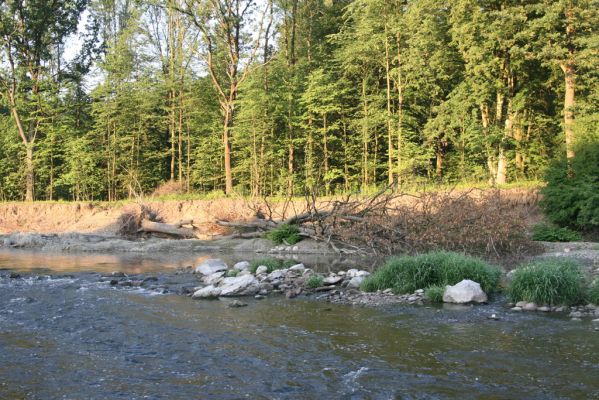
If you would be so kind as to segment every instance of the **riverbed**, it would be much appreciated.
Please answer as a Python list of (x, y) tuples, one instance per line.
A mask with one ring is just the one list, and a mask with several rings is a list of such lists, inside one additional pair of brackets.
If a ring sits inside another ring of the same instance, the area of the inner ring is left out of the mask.
[[(111, 270), (158, 277), (158, 281), (176, 279), (175, 270), (197, 259), (183, 259), (170, 262), (160, 257), (136, 257), (131, 259), (95, 254), (96, 260), (83, 255), (63, 255), (58, 263), (53, 255), (5, 251), (0, 258), (0, 363), (0, 399), (42, 399), (346, 399), (599, 399), (599, 334), (591, 320), (571, 321), (564, 315), (510, 312), (500, 299), (486, 306), (449, 308), (401, 305), (370, 307), (330, 304), (305, 297), (290, 299), (275, 295), (262, 300), (244, 299), (248, 307), (228, 308), (231, 299), (196, 301), (172, 291), (163, 292), (139, 287), (116, 287), (100, 278)], [(493, 313), (499, 320), (489, 319)]]

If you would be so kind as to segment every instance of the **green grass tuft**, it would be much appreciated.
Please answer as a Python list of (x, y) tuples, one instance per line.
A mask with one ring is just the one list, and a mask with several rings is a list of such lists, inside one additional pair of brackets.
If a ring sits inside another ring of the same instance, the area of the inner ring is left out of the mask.
[(293, 245), (297, 243), (302, 240), (299, 229), (296, 225), (283, 224), (278, 227), (266, 233), (265, 237), (271, 240), (277, 244), (285, 244)]
[(575, 261), (563, 259), (556, 259), (554, 260), (547, 260), (537, 261), (517, 269), (514, 273), (508, 288), (508, 296), (513, 301), (524, 301), (550, 305), (571, 305), (579, 303), (583, 297), (582, 285), (583, 283), (583, 274), (580, 267)]
[(313, 275), (306, 281), (305, 286), (310, 289), (315, 289), (319, 287), (323, 286), (324, 280), (322, 276), (318, 275)]
[(499, 286), (501, 271), (496, 267), (491, 265), (480, 259), (452, 252), (437, 251), (415, 256), (404, 256), (390, 259), (372, 275), (364, 280), (361, 286), (362, 291), (370, 292), (392, 288), (395, 293), (412, 293), (416, 290), (433, 286), (453, 285), (465, 279), (469, 279), (478, 282), (486, 293), (494, 292)]
[(440, 285), (434, 285), (436, 286), (431, 286), (426, 289), (425, 290), (425, 298), (432, 303), (442, 303), (443, 301), (443, 296), (447, 287)]
[(599, 305), (599, 278), (596, 278), (589, 286), (587, 290), (586, 299), (589, 303), (591, 303), (595, 305)]
[(250, 262), (249, 270), (254, 274), (259, 266), (266, 266), (268, 269), (268, 273), (281, 269), (288, 268), (298, 263), (293, 260), (284, 260), (273, 258), (260, 258), (262, 259), (257, 259)]
[(532, 239), (536, 241), (559, 242), (567, 242), (578, 241), (582, 240), (582, 236), (579, 233), (568, 228), (559, 227), (547, 224), (538, 224), (533, 228), (533, 232)]
[(235, 269), (231, 269), (226, 272), (226, 277), (236, 277), (240, 271)]

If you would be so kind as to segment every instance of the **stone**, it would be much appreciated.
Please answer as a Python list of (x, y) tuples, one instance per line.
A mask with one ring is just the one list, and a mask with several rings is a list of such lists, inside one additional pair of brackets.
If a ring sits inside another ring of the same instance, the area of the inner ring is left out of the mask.
[(323, 283), (325, 285), (335, 285), (342, 281), (343, 278), (342, 278), (338, 276), (330, 276), (326, 278), (324, 278)]
[(195, 299), (207, 299), (220, 297), (219, 296), (221, 292), (221, 289), (216, 287), (212, 285), (210, 285), (200, 289), (193, 293), (192, 298)]
[(259, 294), (258, 294), (253, 297), (257, 300), (261, 300), (265, 299), (265, 295)]
[(126, 274), (122, 272), (116, 271), (114, 272), (112, 272), (111, 275), (113, 277), (126, 277)]
[(252, 271), (247, 270), (241, 270), (237, 275), (237, 277), (246, 276), (251, 276), (254, 275), (250, 272)]
[(234, 263), (233, 269), (235, 269), (241, 271), (249, 269), (250, 265), (251, 264), (247, 261), (241, 261), (235, 264)]
[(243, 276), (241, 277), (232, 277), (224, 278), (221, 283), (219, 287), (221, 290), (220, 295), (225, 297), (230, 296), (236, 296), (253, 295), (257, 294), (260, 289), (258, 280), (252, 276)]
[(537, 311), (546, 312), (550, 312), (551, 310), (551, 308), (547, 306), (541, 306), (543, 307), (539, 307), (538, 306)]
[(510, 309), (513, 311), (522, 311), (522, 308), (517, 306), (513, 307)]
[(521, 307), (521, 308), (525, 306), (527, 304), (529, 304), (525, 301), (520, 301), (516, 303), (515, 306), (517, 307)]
[(301, 263), (299, 264), (294, 265), (289, 268), (289, 271), (293, 271), (301, 273), (306, 269), (304, 265), (304, 264)]
[(471, 280), (462, 280), (462, 281), (453, 286), (447, 286), (443, 297), (443, 301), (449, 303), (463, 304), (472, 302), (483, 303), (488, 300), (486, 293), (481, 289), (480, 284)]
[(350, 288), (359, 288), (364, 280), (366, 278), (357, 276), (352, 278), (351, 279), (346, 287)]
[(355, 276), (364, 277), (370, 276), (371, 275), (370, 272), (362, 270), (361, 270), (357, 272)]
[(233, 300), (232, 302), (228, 303), (227, 307), (228, 306), (230, 308), (237, 308), (244, 307), (248, 306), (248, 304), (240, 301), (238, 300)]
[(337, 272), (337, 275), (341, 276), (345, 276), (346, 275), (346, 271), (341, 270)]
[(393, 294), (393, 290), (390, 288), (383, 290), (383, 292), (381, 293), (386, 294)]
[(415, 294), (420, 295), (424, 295), (424, 289), (419, 289), (415, 291)]
[(582, 317), (582, 313), (579, 311), (573, 311), (568, 315), (573, 318), (578, 318)]
[(268, 271), (268, 267), (266, 266), (258, 266), (256, 270), (256, 275), (266, 274)]
[(356, 269), (349, 269), (348, 271), (347, 269), (346, 276), (347, 276), (351, 278), (357, 276), (357, 273), (360, 272)]
[(285, 275), (285, 272), (282, 270), (276, 270), (267, 275), (267, 279), (271, 281), (279, 280), (284, 279)]
[(195, 269), (195, 273), (199, 273), (203, 275), (210, 275), (217, 272), (224, 271), (228, 270), (228, 267), (226, 263), (219, 259), (209, 259), (198, 265)]
[(599, 323), (599, 319), (593, 319), (592, 322), (595, 323)]
[(209, 285), (217, 285), (222, 279), (225, 274), (225, 271), (219, 271), (221, 272), (216, 272), (212, 274), (203, 277), (202, 280), (205, 283)]
[(532, 303), (526, 303), (522, 308), (523, 310), (528, 311), (535, 311), (537, 310), (537, 306), (536, 304), (531, 302)]
[(314, 271), (312, 269), (308, 268), (304, 270), (302, 274), (303, 276), (308, 277), (314, 274)]

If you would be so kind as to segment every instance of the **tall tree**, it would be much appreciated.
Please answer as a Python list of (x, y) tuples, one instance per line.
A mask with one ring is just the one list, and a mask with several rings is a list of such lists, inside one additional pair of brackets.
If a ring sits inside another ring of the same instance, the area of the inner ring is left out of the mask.
[(8, 0), (0, 4), (0, 64), (4, 67), (0, 71), (0, 88), (3, 99), (8, 105), (25, 151), (25, 160), (26, 200), (31, 201), (35, 198), (34, 184), (35, 180), (34, 161), (34, 149), (40, 133), (40, 127), (45, 114), (42, 105), (45, 92), (54, 88), (50, 83), (59, 76), (49, 74), (50, 66), (53, 62), (60, 65), (61, 47), (68, 36), (77, 30), (79, 17), (85, 7), (87, 0), (69, 0), (60, 2), (48, 0)]

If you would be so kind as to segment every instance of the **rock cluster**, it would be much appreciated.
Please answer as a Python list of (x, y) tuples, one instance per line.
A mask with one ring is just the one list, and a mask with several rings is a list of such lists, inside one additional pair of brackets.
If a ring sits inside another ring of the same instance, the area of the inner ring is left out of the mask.
[(532, 302), (520, 301), (516, 303), (507, 305), (514, 311), (528, 311), (551, 312), (555, 312), (568, 313), (568, 316), (575, 320), (585, 317), (599, 317), (599, 307), (593, 304), (589, 304), (581, 306), (575, 306), (571, 307), (565, 306), (552, 306), (544, 305), (540, 306)]
[(285, 269), (279, 269), (269, 272), (268, 266), (258, 266), (253, 274), (249, 269), (250, 264), (245, 261), (236, 263), (231, 270), (222, 260), (210, 259), (197, 266), (194, 270), (204, 285), (195, 288), (192, 295), (193, 299), (206, 299), (222, 297), (247, 296), (255, 296), (258, 300), (269, 294), (274, 293), (284, 294), (289, 298), (295, 297), (303, 293), (310, 293), (335, 292), (341, 289), (350, 289), (357, 290), (363, 281), (370, 273), (366, 271), (354, 269), (332, 273), (326, 276), (322, 276), (322, 286), (309, 288), (306, 284), (311, 277), (317, 274), (300, 263)]

